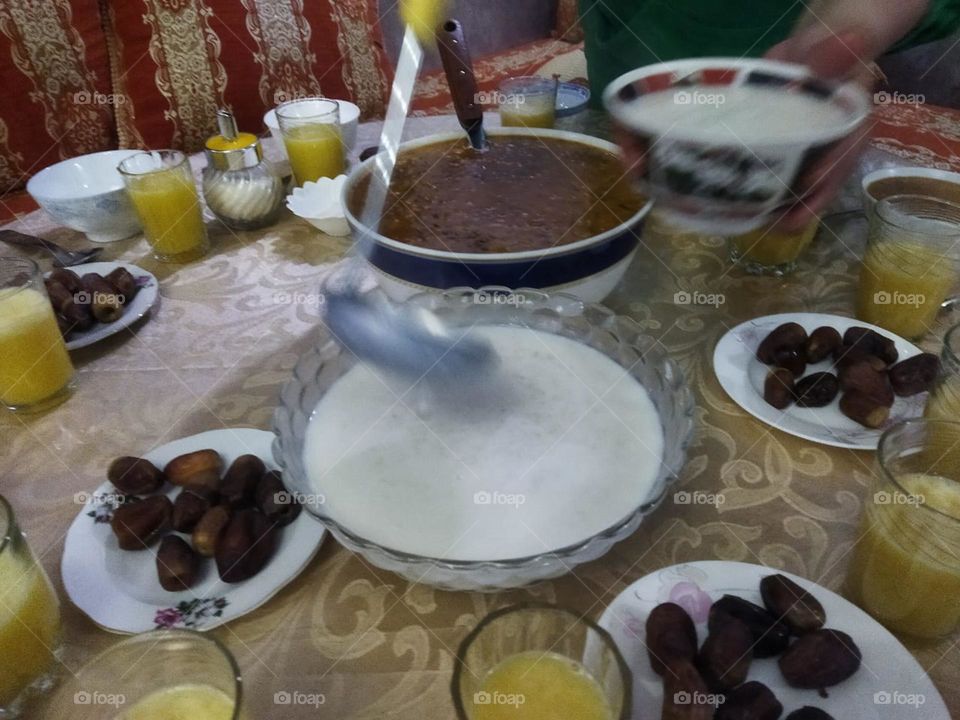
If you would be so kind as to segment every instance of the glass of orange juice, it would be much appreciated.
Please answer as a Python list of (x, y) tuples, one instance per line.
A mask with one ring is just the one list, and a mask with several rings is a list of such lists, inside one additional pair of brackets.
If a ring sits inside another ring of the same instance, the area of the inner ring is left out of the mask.
[(64, 400), (69, 394), (74, 371), (65, 343), (43, 283), (42, 276), (36, 263), (27, 259), (10, 257), (0, 259), (0, 402), (13, 411), (36, 411), (46, 409)]
[(4, 658), (0, 665), (0, 718), (17, 718), (23, 711), (23, 705), (30, 696), (48, 691), (53, 685), (60, 645), (61, 629), (59, 601), (45, 572), (37, 562), (16, 522), (14, 514), (8, 502), (0, 495), (0, 655)]
[(592, 621), (570, 610), (543, 603), (523, 603), (495, 611), (484, 618), (464, 640), (458, 649), (452, 681), (453, 700), (459, 720), (555, 720), (559, 716), (584, 720), (626, 720), (631, 717), (632, 695), (632, 675), (610, 635)]
[(534, 76), (508, 78), (500, 86), (499, 107), (501, 119), (501, 125), (506, 127), (553, 128), (555, 123), (558, 82), (557, 78), (547, 78)]
[(244, 720), (241, 676), (236, 662), (231, 653), (213, 636), (183, 629), (163, 629), (134, 635), (117, 643), (89, 662), (75, 676), (61, 687), (48, 713), (48, 717), (61, 717), (73, 720), (171, 720), (175, 718), (195, 718), (205, 720)]
[(955, 288), (960, 277), (960, 206), (943, 200), (917, 195), (895, 195), (880, 201), (872, 218), (866, 252), (863, 259), (857, 296), (856, 314), (859, 319), (881, 326), (905, 338), (919, 338), (930, 330), (944, 302)]
[(960, 466), (953, 451), (960, 446), (960, 423), (940, 420), (915, 419), (903, 422), (888, 429), (880, 439), (870, 495), (866, 498), (864, 512), (847, 581), (850, 594), (863, 608), (894, 632), (929, 639), (944, 637), (960, 626), (960, 503)]
[(728, 242), (731, 260), (750, 274), (783, 276), (794, 271), (799, 257), (812, 242), (819, 226), (819, 218), (801, 230), (794, 232), (776, 231), (769, 227), (762, 228), (742, 235), (731, 237)]
[(208, 250), (208, 239), (197, 188), (187, 157), (178, 150), (161, 150), (137, 153), (123, 160), (117, 168), (124, 179), (126, 190), (141, 222), (146, 237), (159, 261), (178, 263), (188, 262), (202, 257)]
[(339, 106), (337, 102), (323, 98), (313, 97), (285, 102), (276, 107), (276, 114), (295, 180), (298, 186), (311, 181), (316, 182), (320, 177), (334, 178), (344, 173), (346, 167), (345, 150), (340, 122)]

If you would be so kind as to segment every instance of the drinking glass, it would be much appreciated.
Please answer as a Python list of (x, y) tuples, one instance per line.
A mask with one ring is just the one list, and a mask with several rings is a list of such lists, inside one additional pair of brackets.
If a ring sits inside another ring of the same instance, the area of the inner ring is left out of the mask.
[(728, 242), (731, 260), (750, 274), (781, 276), (791, 273), (796, 270), (798, 258), (811, 243), (819, 226), (819, 218), (801, 230), (793, 232), (774, 231), (768, 227), (759, 229), (745, 234), (731, 237)]
[(30, 696), (48, 691), (53, 685), (60, 644), (61, 626), (59, 601), (46, 574), (35, 558), (18, 526), (12, 509), (6, 499), (0, 496), (0, 656), (0, 719), (21, 717), (24, 703)]
[(242, 708), (242, 684), (239, 669), (231, 653), (213, 636), (183, 629), (166, 629), (141, 633), (118, 642), (88, 663), (58, 692), (51, 717), (68, 717), (72, 720), (100, 720), (107, 717), (117, 720), (165, 720), (171, 717), (201, 718), (205, 720), (240, 720), (245, 717)]
[(0, 259), (0, 402), (13, 411), (36, 411), (46, 409), (63, 401), (69, 394), (74, 370), (38, 267), (33, 261), (21, 258), (6, 257)]
[(197, 188), (187, 157), (181, 152), (174, 150), (162, 150), (137, 153), (125, 159), (119, 164), (118, 169), (124, 179), (127, 192), (144, 229), (144, 233), (158, 260), (176, 263), (188, 262), (202, 257), (208, 249), (208, 240)]
[(871, 220), (867, 248), (863, 260), (857, 297), (857, 318), (881, 326), (905, 338), (919, 338), (929, 331), (940, 309), (960, 278), (960, 206), (943, 200), (919, 195), (895, 195), (880, 201)]
[(296, 183), (300, 186), (309, 181), (317, 181), (320, 177), (335, 178), (344, 173), (346, 165), (344, 145), (340, 120), (339, 104), (334, 101), (317, 97), (288, 101), (277, 106), (276, 113), (280, 129)]
[(500, 85), (499, 106), (502, 126), (510, 126), (534, 128), (553, 128), (555, 123), (558, 82), (557, 78), (546, 78), (534, 76), (509, 78)]
[(960, 464), (957, 459), (960, 442), (960, 423), (940, 420), (914, 419), (893, 426), (881, 435), (870, 492), (867, 498), (847, 582), (851, 596), (868, 612), (893, 632), (923, 638), (939, 638), (949, 634), (960, 624), (960, 501)]
[(950, 329), (946, 334), (942, 351), (940, 375), (928, 398), (924, 416), (931, 419), (952, 420), (960, 420), (960, 323)]
[(531, 655), (535, 664), (542, 659), (559, 658), (587, 675), (590, 686), (597, 688), (610, 711), (610, 720), (626, 720), (631, 717), (632, 695), (632, 675), (610, 635), (595, 623), (573, 611), (549, 604), (530, 602), (503, 608), (486, 616), (464, 640), (458, 649), (451, 686), (454, 704), (459, 720), (469, 720), (478, 717), (478, 710), (504, 708), (503, 716), (540, 718), (545, 705), (553, 703), (554, 714), (543, 714), (542, 717), (563, 716), (565, 711), (572, 712), (572, 706), (558, 707), (565, 686), (558, 681), (556, 687), (535, 687), (537, 680), (524, 687), (525, 672), (517, 672), (514, 688), (519, 693), (502, 693), (486, 683), (492, 672), (507, 661)]

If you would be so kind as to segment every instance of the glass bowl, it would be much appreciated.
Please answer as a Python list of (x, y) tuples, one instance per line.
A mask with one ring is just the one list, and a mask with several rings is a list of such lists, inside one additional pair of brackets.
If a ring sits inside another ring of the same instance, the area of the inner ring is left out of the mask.
[[(549, 294), (531, 289), (510, 290), (496, 285), (477, 289), (459, 288), (411, 296), (406, 302), (429, 309), (457, 328), (478, 324), (519, 326), (563, 336), (590, 346), (614, 360), (645, 387), (659, 413), (664, 432), (664, 452), (660, 472), (647, 500), (605, 530), (578, 543), (532, 556), (492, 561), (438, 559), (399, 551), (362, 538), (326, 514), (324, 503), (309, 503), (304, 506), (324, 524), (343, 546), (357, 553), (374, 566), (397, 573), (408, 580), (451, 590), (492, 591), (521, 586), (567, 573), (575, 566), (598, 558), (635, 531), (645, 516), (657, 507), (670, 490), (684, 464), (693, 428), (694, 399), (678, 366), (668, 358), (662, 346), (629, 318), (618, 316), (606, 308), (563, 293)], [(333, 383), (355, 364), (355, 358), (332, 340), (316, 345), (299, 358), (292, 377), (281, 390), (280, 404), (273, 416), (274, 456), (283, 469), (285, 482), (291, 491), (308, 495), (318, 492), (307, 480), (302, 455), (307, 426), (314, 408)]]

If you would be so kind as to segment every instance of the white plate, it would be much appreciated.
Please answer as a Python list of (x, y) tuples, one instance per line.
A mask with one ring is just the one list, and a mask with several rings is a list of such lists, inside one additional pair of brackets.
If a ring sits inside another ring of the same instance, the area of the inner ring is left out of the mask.
[(584, 109), (589, 101), (591, 94), (589, 88), (576, 83), (572, 83), (564, 82), (559, 84), (556, 102), (556, 117), (561, 118), (576, 114)]
[[(759, 581), (765, 576), (781, 572), (809, 591), (820, 601), (827, 613), (827, 627), (840, 630), (850, 635), (862, 652), (862, 666), (851, 678), (827, 690), (829, 698), (821, 698), (816, 691), (790, 688), (782, 677), (775, 658), (756, 659), (752, 662), (748, 678), (762, 682), (770, 688), (784, 707), (783, 717), (805, 705), (819, 707), (838, 720), (901, 720), (906, 717), (921, 717), (925, 720), (950, 720), (950, 716), (938, 691), (910, 652), (888, 631), (862, 610), (838, 595), (812, 582), (788, 573), (757, 565), (722, 561), (702, 561), (668, 567), (652, 573), (632, 584), (614, 600), (598, 623), (611, 634), (631, 669), (634, 680), (634, 719), (660, 717), (663, 695), (661, 678), (652, 671), (645, 645), (645, 625), (648, 614), (658, 604), (671, 601), (683, 606), (694, 617), (700, 642), (705, 639), (707, 614), (711, 603), (725, 594), (735, 595), (760, 605)], [(911, 704), (912, 699), (923, 699), (921, 705)]]
[[(158, 543), (143, 551), (120, 551), (109, 524), (115, 489), (106, 481), (93, 494), (81, 493), (76, 497), (85, 505), (68, 530), (61, 566), (63, 581), (70, 599), (97, 624), (111, 631), (137, 633), (161, 627), (187, 627), (198, 630), (208, 630), (248, 613), (267, 601), (301, 572), (315, 555), (325, 534), (323, 526), (304, 509), (290, 526), (280, 529), (280, 539), (274, 556), (260, 573), (241, 583), (230, 584), (220, 581), (213, 560), (205, 561), (200, 582), (186, 592), (168, 592), (159, 585), (154, 557)], [(239, 428), (206, 432), (169, 443), (141, 455), (161, 468), (177, 455), (211, 447), (221, 453), (226, 467), (240, 455), (249, 453), (260, 457), (269, 469), (279, 469), (272, 456), (273, 434), (262, 430)], [(174, 498), (180, 489), (168, 485), (168, 497)]]
[[(922, 416), (927, 397), (925, 393), (906, 398), (896, 398), (887, 423), (880, 429), (867, 428), (846, 417), (839, 409), (839, 398), (824, 408), (804, 408), (794, 405), (779, 411), (763, 399), (763, 384), (769, 368), (756, 359), (755, 352), (762, 340), (781, 323), (795, 322), (804, 327), (808, 333), (821, 326), (832, 326), (842, 334), (851, 326), (868, 327), (894, 341), (901, 360), (922, 353), (916, 346), (886, 330), (851, 318), (819, 313), (786, 313), (758, 318), (741, 324), (726, 333), (716, 346), (713, 359), (714, 370), (722, 387), (735, 402), (752, 415), (779, 430), (812, 441), (833, 446), (854, 449), (875, 450), (884, 429), (902, 420)], [(828, 360), (808, 367), (804, 375), (822, 371), (831, 371), (832, 361)]]
[(105, 276), (118, 267), (124, 267), (136, 280), (140, 289), (132, 301), (124, 307), (124, 314), (114, 323), (96, 323), (90, 328), (84, 331), (76, 331), (71, 334), (71, 339), (65, 343), (68, 350), (73, 350), (88, 346), (131, 326), (146, 315), (155, 305), (159, 297), (159, 282), (153, 274), (133, 264), (118, 262), (93, 262), (65, 268), (74, 272), (79, 276), (90, 273), (95, 273)]

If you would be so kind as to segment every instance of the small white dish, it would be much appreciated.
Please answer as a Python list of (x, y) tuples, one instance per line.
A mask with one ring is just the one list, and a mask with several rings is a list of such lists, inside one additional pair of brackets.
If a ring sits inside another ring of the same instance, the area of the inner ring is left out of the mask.
[[(838, 400), (823, 408), (804, 408), (793, 405), (785, 410), (777, 410), (763, 399), (764, 380), (769, 369), (755, 357), (756, 348), (769, 332), (783, 323), (796, 322), (809, 332), (823, 325), (835, 327), (842, 335), (849, 327), (858, 326), (870, 328), (894, 341), (901, 360), (921, 353), (920, 348), (882, 328), (851, 318), (819, 313), (785, 313), (758, 318), (741, 324), (727, 332), (716, 346), (713, 359), (714, 371), (722, 387), (733, 400), (750, 414), (771, 426), (786, 433), (822, 444), (850, 449), (875, 450), (884, 429), (905, 419), (922, 416), (928, 393), (896, 399), (887, 422), (880, 430), (867, 428), (846, 417), (839, 409)], [(833, 362), (829, 359), (818, 364), (808, 366), (805, 374), (831, 370)]]
[[(662, 568), (633, 583), (610, 604), (598, 622), (610, 633), (632, 671), (634, 692), (633, 707), (635, 719), (660, 717), (663, 697), (663, 679), (652, 671), (645, 645), (647, 617), (654, 607), (663, 602), (674, 602), (685, 608), (695, 622), (699, 641), (703, 641), (707, 635), (706, 621), (710, 605), (727, 593), (761, 605), (759, 583), (764, 576), (781, 573), (813, 594), (827, 611), (827, 627), (848, 633), (862, 652), (862, 666), (852, 677), (828, 690), (828, 697), (820, 697), (816, 691), (791, 688), (782, 677), (775, 658), (753, 659), (748, 677), (768, 686), (783, 705), (783, 717), (805, 705), (818, 707), (835, 718), (847, 720), (896, 720), (910, 715), (930, 720), (950, 720), (950, 715), (941, 696), (927, 674), (909, 651), (888, 631), (864, 611), (835, 593), (811, 581), (789, 573), (758, 565), (724, 561), (699, 561)], [(907, 705), (909, 699), (915, 699), (923, 705)]]
[(105, 276), (120, 266), (125, 268), (136, 280), (140, 290), (129, 304), (125, 305), (123, 315), (113, 323), (96, 323), (89, 329), (72, 333), (66, 344), (67, 350), (74, 350), (91, 345), (115, 334), (131, 326), (148, 314), (157, 303), (159, 298), (159, 282), (153, 274), (133, 264), (118, 262), (94, 262), (68, 268), (81, 277), (89, 273), (96, 273)]
[(340, 237), (349, 235), (351, 230), (346, 218), (343, 203), (343, 190), (347, 175), (341, 175), (334, 179), (322, 178), (315, 182), (308, 181), (301, 187), (294, 188), (293, 192), (287, 197), (287, 207), (296, 215), (328, 235)]
[(125, 239), (141, 232), (141, 226), (124, 188), (123, 180), (116, 167), (122, 160), (141, 151), (134, 149), (122, 149), (89, 154), (66, 160), (44, 168), (27, 182), (27, 191), (46, 212), (58, 222), (72, 229), (85, 233), (91, 241), (103, 243)]
[[(348, 153), (356, 147), (360, 113), (360, 108), (354, 103), (343, 100), (335, 100), (340, 107), (340, 121), (344, 144)], [(274, 108), (266, 112), (263, 117), (264, 124), (270, 131), (271, 135), (283, 152), (283, 156), (287, 157), (285, 148)]]
[[(281, 529), (277, 551), (260, 573), (242, 583), (230, 584), (220, 581), (213, 560), (206, 560), (198, 585), (185, 592), (168, 592), (159, 585), (155, 557), (158, 543), (143, 551), (121, 551), (108, 523), (119, 496), (111, 483), (105, 482), (92, 493), (78, 493), (74, 498), (84, 506), (68, 530), (61, 563), (61, 572), (66, 591), (73, 603), (104, 629), (122, 633), (136, 633), (172, 627), (206, 631), (242, 616), (261, 606), (301, 573), (317, 552), (325, 534), (324, 527), (304, 509), (293, 523)], [(239, 456), (248, 453), (260, 457), (269, 469), (278, 469), (272, 454), (273, 433), (255, 429), (235, 428), (204, 432), (157, 447), (141, 456), (160, 468), (180, 454), (207, 448), (215, 449), (221, 454), (227, 467)], [(181, 489), (168, 485), (166, 493), (173, 500)]]
[(559, 83), (556, 102), (556, 117), (561, 118), (570, 116), (576, 114), (585, 109), (591, 97), (591, 93), (589, 88), (576, 83), (564, 82)]

